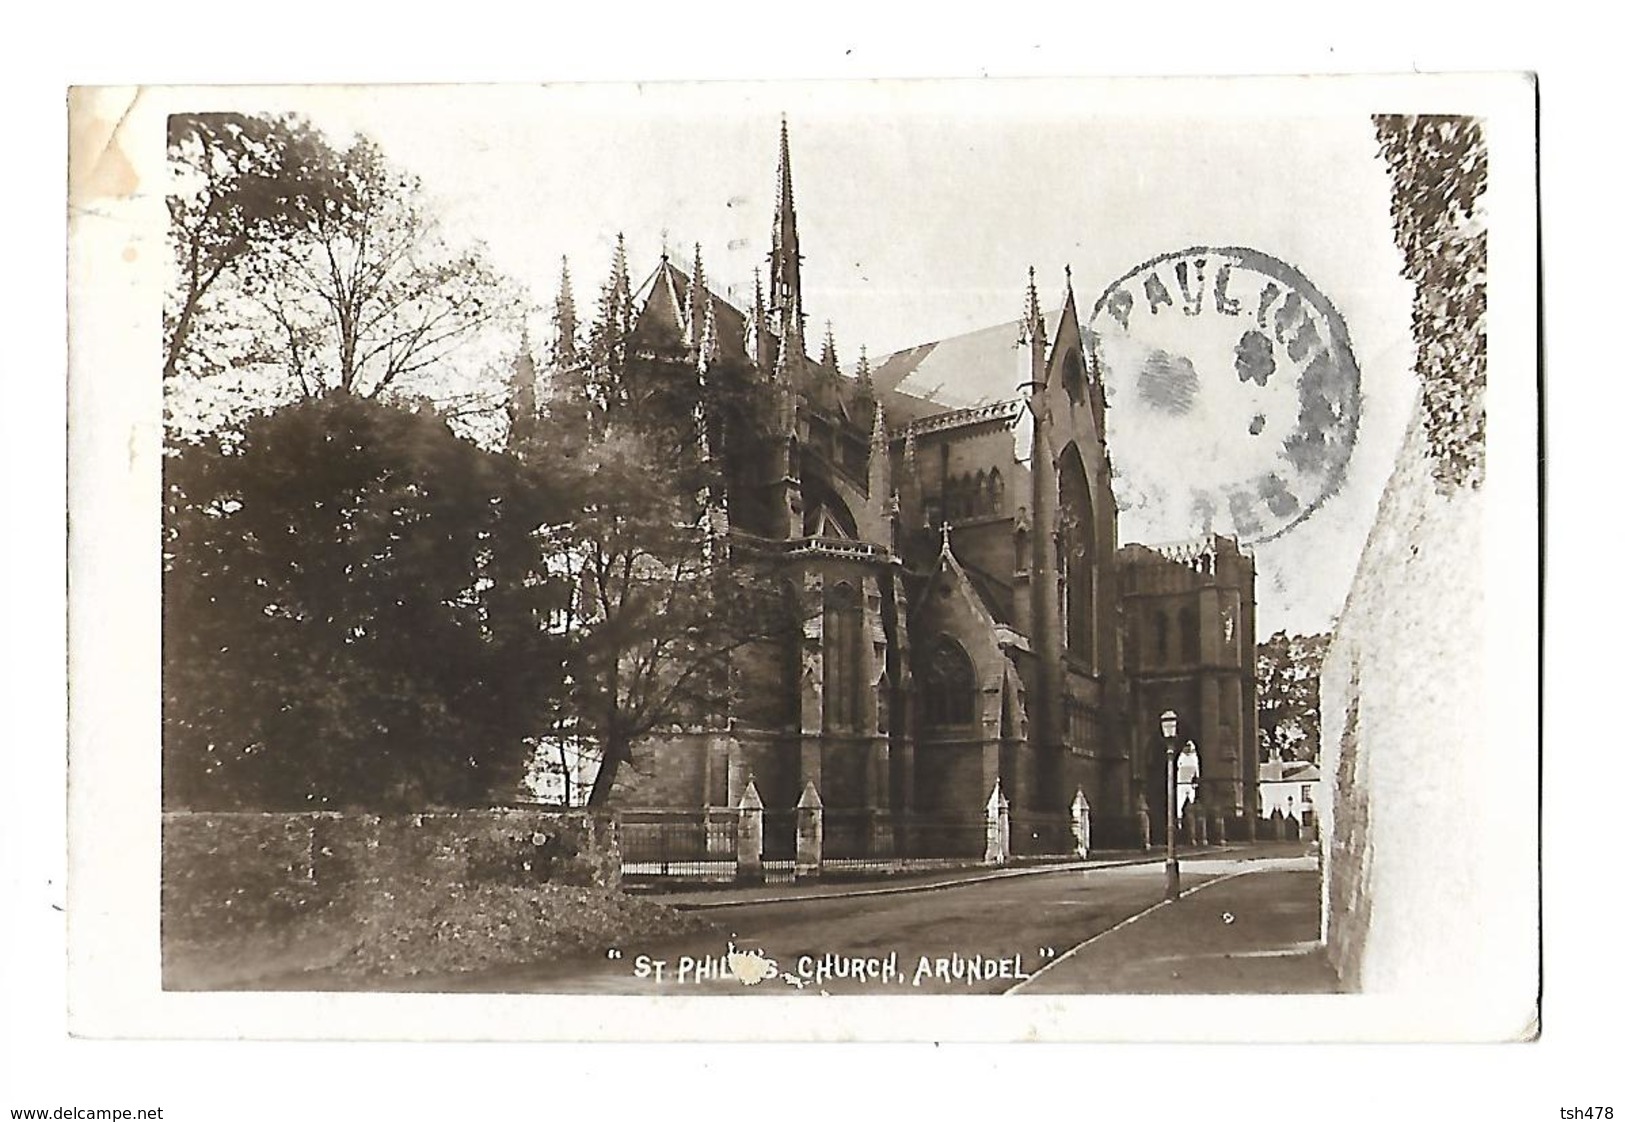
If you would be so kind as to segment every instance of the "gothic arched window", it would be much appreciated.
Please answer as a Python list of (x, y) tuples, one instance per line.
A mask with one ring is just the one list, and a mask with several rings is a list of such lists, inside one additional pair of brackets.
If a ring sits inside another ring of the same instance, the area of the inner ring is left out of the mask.
[(1181, 608), (1179, 615), (1183, 661), (1189, 664), (1199, 663), (1201, 659), (1199, 626), (1196, 613), (1190, 607)]
[(861, 598), (851, 585), (843, 582), (826, 591), (823, 624), (824, 674), (824, 721), (826, 728), (853, 731), (860, 729), (865, 684), (862, 671), (863, 617)]
[(1068, 396), (1075, 405), (1083, 398), (1083, 371), (1081, 358), (1077, 351), (1068, 351), (1064, 362), (1062, 376), (1062, 384)]
[(875, 733), (883, 735), (890, 734), (891, 688), (889, 674), (883, 671), (876, 685), (877, 715)]
[(974, 666), (962, 647), (950, 637), (940, 637), (930, 652), (925, 667), (922, 706), (924, 723), (928, 726), (960, 725), (972, 723), (976, 718), (977, 689)]
[(1158, 612), (1153, 619), (1155, 639), (1156, 665), (1167, 665), (1170, 657), (1169, 644), (1169, 621), (1166, 612)]
[(1000, 470), (996, 467), (991, 470), (988, 479), (988, 487), (990, 507), (990, 513), (997, 514), (1002, 513), (1004, 501), (1004, 484)]

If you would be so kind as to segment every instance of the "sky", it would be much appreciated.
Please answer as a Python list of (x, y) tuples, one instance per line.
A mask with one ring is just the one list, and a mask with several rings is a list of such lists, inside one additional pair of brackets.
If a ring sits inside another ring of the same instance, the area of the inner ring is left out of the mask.
[[(542, 335), (565, 257), (584, 314), (596, 299), (618, 234), (625, 234), (636, 284), (653, 271), (663, 247), (686, 263), (698, 242), (709, 280), (742, 304), (770, 248), (780, 117), (789, 123), (809, 334), (819, 338), (830, 321), (844, 363), (864, 345), (871, 357), (1018, 318), (1032, 267), (1046, 308), (1061, 304), (1068, 266), (1083, 318), (1112, 283), (1152, 258), (1195, 246), (1243, 246), (1292, 265), (1342, 314), (1360, 373), (1362, 415), (1346, 481), (1314, 514), (1274, 541), (1257, 544), (1259, 632), (1323, 630), (1339, 610), (1415, 396), (1408, 327), (1410, 293), (1388, 230), (1388, 184), (1368, 123), (1372, 103), (1283, 80), (1228, 85), (1016, 81), (303, 88), (233, 93), (231, 107), (304, 112), (335, 138), (364, 132), (419, 177), (453, 233), (485, 241), (495, 264), (527, 287)], [(1121, 488), (1181, 475), (1182, 447), (1153, 436), (1112, 445)], [(1170, 541), (1199, 534), (1177, 503), (1159, 511), (1126, 510), (1119, 541)], [(1257, 458), (1243, 437), (1216, 445), (1190, 472), (1225, 471), (1224, 457)]]

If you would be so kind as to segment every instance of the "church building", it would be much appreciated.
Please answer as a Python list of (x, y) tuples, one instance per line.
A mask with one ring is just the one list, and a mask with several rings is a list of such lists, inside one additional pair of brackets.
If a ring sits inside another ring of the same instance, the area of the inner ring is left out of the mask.
[(1253, 564), (1233, 539), (1210, 537), (1173, 546), (1118, 545), (1106, 395), (1067, 275), (1058, 310), (1045, 311), (1034, 276), (1012, 295), (1020, 321), (840, 368), (829, 334), (816, 361), (809, 349), (788, 134), (781, 130), (771, 254), (749, 307), (737, 307), (708, 287), (698, 260), (684, 270), (666, 256), (628, 303), (631, 348), (680, 356), (703, 401), (707, 374), (740, 369), (767, 403), (758, 432), (730, 439), (734, 459), (709, 523), (726, 547), (769, 559), (803, 609), (780, 657), (752, 657), (740, 671), (746, 696), (719, 697), (717, 711), (689, 729), (652, 736), (614, 783), (612, 806), (688, 813), (736, 807), (752, 782), (772, 821), (817, 792), (831, 856), (950, 856), (981, 843), (977, 831), (991, 797), (1007, 799), (1013, 853), (1066, 853), (1075, 799), (1088, 803), (1096, 846), (1139, 845), (1148, 820), (1153, 842), (1163, 837), (1167, 758), (1158, 718), (1169, 709), (1179, 715), (1179, 745), (1193, 744), (1200, 759), (1199, 804), (1240, 837), (1255, 819), (1258, 781)]

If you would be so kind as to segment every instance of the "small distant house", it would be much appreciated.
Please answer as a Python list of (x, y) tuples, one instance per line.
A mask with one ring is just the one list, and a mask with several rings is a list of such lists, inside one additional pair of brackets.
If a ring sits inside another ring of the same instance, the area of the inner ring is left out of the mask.
[(1321, 803), (1320, 774), (1318, 766), (1312, 762), (1275, 759), (1259, 764), (1259, 812), (1265, 817), (1270, 817), (1278, 810), (1283, 816), (1297, 819), (1300, 825), (1314, 825)]

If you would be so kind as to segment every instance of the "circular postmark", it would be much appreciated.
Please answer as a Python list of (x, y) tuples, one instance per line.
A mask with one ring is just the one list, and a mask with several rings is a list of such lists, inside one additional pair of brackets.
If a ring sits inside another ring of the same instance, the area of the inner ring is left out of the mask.
[(1196, 247), (1158, 256), (1125, 274), (1106, 289), (1094, 306), (1086, 336), (1111, 407), (1108, 437), (1117, 469), (1113, 484), (1120, 511), (1146, 532), (1170, 538), (1219, 531), (1253, 544), (1276, 538), (1309, 516), (1342, 485), (1358, 429), (1361, 379), (1341, 313), (1297, 269), (1262, 252), (1242, 247)]

